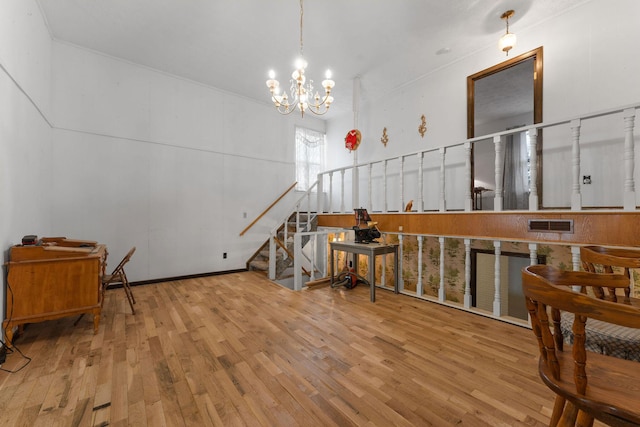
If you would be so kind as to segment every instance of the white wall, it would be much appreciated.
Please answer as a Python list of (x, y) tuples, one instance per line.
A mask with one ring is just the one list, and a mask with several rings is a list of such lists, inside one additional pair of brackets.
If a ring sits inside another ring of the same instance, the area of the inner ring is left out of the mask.
[(284, 213), (276, 211), (242, 239), (238, 233), (294, 182), (294, 127), (296, 123), (324, 132), (324, 122), (317, 119), (278, 115), (270, 106), (80, 48), (52, 41), (35, 1), (14, 0), (0, 4), (0, 113), (0, 148), (2, 167), (0, 190), (3, 202), (1, 243), (5, 249), (19, 242), (24, 234), (55, 235), (95, 240), (108, 244), (111, 269), (132, 245), (138, 247), (127, 273), (135, 281), (244, 268), (246, 260), (266, 238), (266, 233)]
[[(131, 280), (145, 280), (244, 268), (248, 258), (266, 239), (265, 229), (239, 237), (240, 232), (294, 182), (294, 124), (301, 119), (294, 116), (281, 117), (270, 106), (70, 45), (53, 42), (52, 99), (54, 115), (53, 160), (56, 169), (51, 190), (56, 196), (51, 219), (56, 234), (96, 240), (107, 244), (114, 261), (120, 259), (132, 245), (137, 247), (129, 272)], [(323, 129), (324, 122), (305, 118), (303, 125)]]
[[(548, 122), (640, 102), (640, 85), (637, 80), (640, 70), (640, 56), (636, 54), (640, 37), (640, 2), (633, 0), (592, 0), (530, 28), (512, 28), (518, 37), (518, 45), (509, 53), (512, 57), (542, 46), (544, 50), (543, 107), (543, 121)], [(374, 161), (420, 150), (452, 145), (462, 142), (466, 137), (466, 77), (504, 61), (506, 56), (493, 44), (484, 50), (426, 75), (408, 85), (398, 82), (398, 89), (377, 99), (361, 103), (357, 126), (362, 131), (362, 142), (357, 154), (359, 162)], [(571, 163), (570, 139), (566, 133), (544, 132), (544, 148), (549, 150), (543, 159), (545, 179), (543, 194), (545, 206), (570, 206), (571, 169), (565, 166)], [(354, 125), (353, 115), (347, 114), (328, 121), (329, 158), (334, 161), (333, 168), (352, 164), (353, 155), (344, 149), (344, 136)], [(599, 177), (592, 186), (584, 189), (584, 204), (592, 203), (597, 194), (607, 194), (612, 181), (621, 188), (620, 180), (606, 177)], [(603, 157), (593, 157), (598, 159), (598, 172), (608, 173), (614, 170), (621, 171), (617, 163), (603, 165), (600, 161)], [(422, 113), (426, 116), (428, 131), (423, 139), (417, 132)], [(360, 77), (364, 93), (376, 93), (375, 88), (367, 87), (367, 74)], [(389, 141), (386, 147), (380, 142), (383, 127), (387, 127)], [(615, 124), (619, 142), (623, 140), (622, 123)], [(607, 138), (600, 141), (597, 137), (591, 144), (611, 144), (609, 133)], [(640, 135), (640, 119), (636, 118), (636, 135)], [(640, 156), (636, 153), (636, 175), (640, 167)], [(614, 152), (622, 151), (617, 145)], [(584, 167), (592, 169), (588, 162)], [(593, 137), (583, 135), (586, 140)]]
[[(13, 245), (21, 242), (22, 236), (29, 234), (43, 235), (51, 233), (50, 207), (52, 166), (51, 161), (51, 130), (47, 121), (50, 110), (49, 74), (50, 70), (50, 40), (35, 2), (19, 0), (7, 0), (0, 3), (0, 242), (4, 255), (4, 262), (8, 261), (8, 249)], [(1, 274), (0, 311), (4, 320), (6, 294), (4, 293), (6, 276)]]

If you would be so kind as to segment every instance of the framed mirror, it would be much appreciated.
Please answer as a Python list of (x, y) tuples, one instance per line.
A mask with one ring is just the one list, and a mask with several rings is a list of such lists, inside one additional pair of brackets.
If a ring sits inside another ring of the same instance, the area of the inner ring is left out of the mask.
[[(468, 139), (542, 122), (542, 113), (543, 51), (540, 47), (467, 77), (467, 133)], [(528, 131), (513, 134), (503, 138), (503, 156), (504, 154), (502, 210), (528, 210), (529, 206), (531, 154), (528, 150), (530, 136)], [(472, 193), (474, 197), (474, 210), (494, 210), (493, 202), (495, 195), (495, 150), (492, 138), (474, 142), (472, 148)], [(542, 192), (542, 131), (538, 130), (536, 142), (536, 180), (538, 208), (541, 208)]]

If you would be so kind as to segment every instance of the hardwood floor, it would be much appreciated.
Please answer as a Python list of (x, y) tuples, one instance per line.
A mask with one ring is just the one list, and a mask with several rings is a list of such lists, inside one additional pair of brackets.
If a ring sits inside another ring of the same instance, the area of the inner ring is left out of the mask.
[[(346, 426), (354, 425), (375, 426), (542, 426), (548, 424), (554, 397), (537, 376), (537, 345), (530, 330), (380, 289), (375, 303), (370, 303), (368, 288), (360, 286), (352, 290), (321, 288), (296, 292), (281, 287), (253, 271), (134, 287), (136, 314), (132, 315), (122, 289), (108, 290), (98, 334), (94, 335), (89, 315), (74, 326), (75, 317), (29, 325), (15, 344), (32, 362), (16, 373), (0, 372), (0, 425), (5, 426)], [(15, 371), (27, 361), (13, 352), (1, 368)]]

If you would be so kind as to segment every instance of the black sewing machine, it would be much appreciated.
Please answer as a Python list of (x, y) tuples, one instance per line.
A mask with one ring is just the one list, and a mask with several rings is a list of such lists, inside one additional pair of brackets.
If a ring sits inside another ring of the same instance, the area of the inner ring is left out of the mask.
[(372, 242), (378, 242), (374, 239), (381, 237), (381, 234), (377, 227), (377, 222), (372, 221), (366, 209), (362, 208), (354, 209), (356, 220), (356, 224), (353, 228), (355, 235), (355, 243), (362, 243), (366, 244)]

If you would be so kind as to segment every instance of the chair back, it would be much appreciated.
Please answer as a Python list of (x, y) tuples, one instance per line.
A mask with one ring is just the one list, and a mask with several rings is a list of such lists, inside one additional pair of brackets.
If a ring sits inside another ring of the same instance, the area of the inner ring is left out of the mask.
[(123, 258), (118, 265), (113, 271), (112, 275), (115, 276), (122, 273), (125, 265), (129, 262), (132, 256), (135, 252), (137, 247), (133, 246), (129, 251)]
[[(538, 343), (540, 355), (539, 374), (544, 383), (557, 394), (561, 403), (559, 412), (552, 415), (552, 426), (562, 417), (573, 425), (580, 412), (596, 419), (615, 425), (631, 425), (624, 422), (640, 423), (640, 365), (636, 362), (592, 352), (585, 348), (586, 336), (585, 330), (588, 319), (593, 319), (629, 328), (640, 329), (640, 302), (633, 298), (626, 302), (612, 302), (571, 290), (575, 286), (592, 289), (621, 287), (629, 281), (624, 274), (601, 274), (589, 272), (563, 271), (547, 265), (534, 265), (522, 269), (522, 285), (533, 331)], [(573, 343), (569, 351), (564, 352), (562, 331), (559, 324), (561, 311), (573, 313)], [(571, 403), (565, 407), (565, 400)]]
[[(621, 288), (624, 294), (624, 299), (628, 301), (631, 294), (631, 289), (632, 279), (630, 269), (635, 268), (640, 268), (640, 250), (627, 249), (621, 248), (610, 248), (599, 246), (586, 246), (580, 248), (580, 254), (582, 265), (585, 271), (593, 272), (612, 273), (617, 270), (623, 270), (628, 279), (627, 285)], [(615, 288), (607, 288), (596, 294), (596, 297), (613, 301), (617, 300), (619, 296)]]

